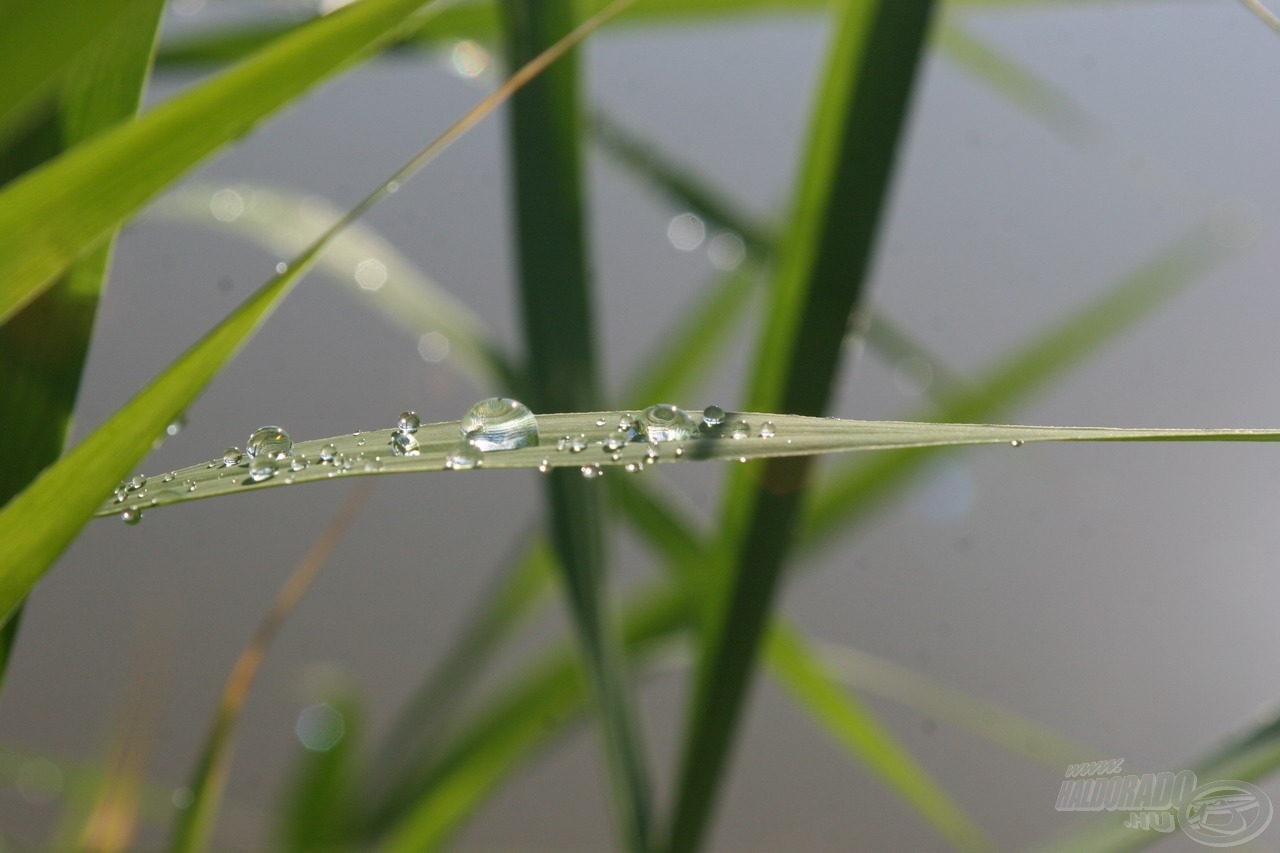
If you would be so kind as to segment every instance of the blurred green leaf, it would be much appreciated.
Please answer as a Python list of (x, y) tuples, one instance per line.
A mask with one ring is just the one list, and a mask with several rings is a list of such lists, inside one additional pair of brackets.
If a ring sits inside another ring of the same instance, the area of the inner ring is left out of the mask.
[(280, 850), (302, 852), (341, 849), (348, 830), (351, 805), (354, 801), (352, 785), (357, 773), (358, 746), (361, 726), (359, 708), (355, 696), (348, 692), (305, 710), (298, 725), (308, 724), (307, 712), (321, 716), (319, 725), (341, 726), (333, 743), (329, 743), (335, 733), (328, 730), (315, 733), (322, 742), (304, 751), (303, 759), (295, 769), (295, 781), (288, 788), (289, 795), (281, 811)]
[(0, 189), (0, 322), (6, 321), (50, 286), (73, 261), (105, 242), (114, 228), (138, 210), (152, 196), (223, 145), (247, 133), (261, 119), (300, 96), (314, 84), (365, 55), (390, 38), (429, 0), (365, 0), (292, 32), (239, 65), (159, 105), (134, 122), (113, 128)]

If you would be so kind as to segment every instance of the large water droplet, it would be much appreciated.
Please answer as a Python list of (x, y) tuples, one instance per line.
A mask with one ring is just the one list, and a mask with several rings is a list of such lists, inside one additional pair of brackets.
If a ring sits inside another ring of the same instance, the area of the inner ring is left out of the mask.
[(705, 426), (710, 427), (716, 427), (723, 423), (726, 416), (723, 409), (714, 405), (705, 408), (702, 414), (702, 421)]
[(463, 440), (448, 452), (445, 459), (445, 467), (452, 470), (469, 470), (482, 465), (482, 452), (478, 447)]
[(258, 459), (278, 460), (287, 457), (292, 450), (293, 442), (290, 436), (283, 428), (276, 426), (265, 426), (259, 428), (252, 433), (246, 443), (246, 451), (251, 458)]
[(461, 431), (464, 439), (481, 450), (509, 450), (538, 444), (538, 428), (536, 419), (527, 406), (510, 398), (495, 397), (476, 402), (464, 415), (461, 421)]
[(129, 480), (127, 486), (128, 491), (136, 491), (142, 489), (145, 485), (148, 479), (139, 473)]
[(136, 507), (132, 507), (124, 510), (121, 514), (121, 519), (125, 524), (132, 525), (138, 524), (142, 518), (142, 511)]
[(692, 416), (687, 412), (671, 404), (658, 404), (645, 409), (640, 420), (644, 434), (650, 442), (681, 441), (691, 438), (696, 434), (697, 426)]
[(222, 465), (225, 467), (231, 467), (239, 464), (243, 457), (241, 451), (236, 447), (229, 447), (224, 452), (222, 459)]
[(323, 463), (333, 463), (337, 455), (337, 451), (336, 446), (332, 443), (327, 443), (320, 448), (319, 455)]
[(407, 411), (400, 414), (397, 424), (397, 429), (405, 433), (413, 434), (417, 432), (420, 426), (420, 420), (416, 413), (412, 411)]
[(415, 436), (406, 431), (400, 431), (398, 430), (392, 433), (391, 442), (391, 447), (394, 455), (399, 456), (414, 456), (419, 455), (419, 443)]

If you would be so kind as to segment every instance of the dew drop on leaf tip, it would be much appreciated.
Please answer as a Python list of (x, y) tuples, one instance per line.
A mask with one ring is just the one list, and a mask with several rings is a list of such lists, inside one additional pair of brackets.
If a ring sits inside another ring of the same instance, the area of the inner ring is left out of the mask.
[(469, 408), (461, 420), (460, 428), (463, 439), (483, 451), (508, 450), (537, 445), (539, 438), (537, 421), (530, 409), (522, 403), (511, 398), (495, 397), (479, 401)]

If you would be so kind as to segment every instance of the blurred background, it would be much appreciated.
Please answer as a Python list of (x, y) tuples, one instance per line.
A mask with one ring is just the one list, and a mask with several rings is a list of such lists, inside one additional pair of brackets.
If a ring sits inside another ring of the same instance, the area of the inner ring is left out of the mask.
[[(1262, 427), (1280, 425), (1277, 265), (1280, 39), (1237, 3), (1215, 0), (1105, 0), (946, 6), (920, 81), (874, 276), (874, 302), (958, 374), (972, 376), (1129, 275), (1197, 224), (1210, 222), (1226, 258), (1141, 323), (1018, 407), (1013, 421), (1055, 425)], [(785, 611), (819, 641), (866, 651), (1037, 722), (1098, 757), (1126, 758), (1126, 770), (1179, 770), (1214, 744), (1274, 710), (1280, 697), (1277, 551), (1280, 469), (1266, 445), (1156, 444), (987, 448), (948, 454), (867, 523), (813, 555), (787, 588)], [(0, 740), (10, 783), (0, 787), (0, 823), (17, 841), (42, 839), (58, 814), (59, 760), (103, 757), (139, 676), (153, 684), (155, 725), (147, 776), (180, 799), (229, 668), (279, 587), (352, 487), (335, 482), (155, 510), (136, 529), (112, 520), (94, 522), (32, 597), (0, 710)], [(501, 73), (483, 46), (470, 43), (387, 55), (346, 74), (256, 131), (125, 230), (102, 306), (81, 396), (77, 433), (83, 435), (267, 277), (282, 257), (217, 225), (254, 184), (347, 208), (474, 103)], [(536, 472), (377, 478), (373, 496), (273, 648), (247, 705), (217, 839), (228, 850), (270, 846), (273, 806), (303, 747), (295, 730), (302, 713), (343, 684), (363, 698), (363, 734), (374, 742), (542, 515)], [(781, 221), (828, 32), (824, 13), (803, 11), (607, 29), (589, 41), (582, 64), (589, 102), (662, 147), (763, 221)], [(148, 475), (215, 456), (262, 424), (282, 424), (298, 439), (387, 426), (407, 407), (429, 421), (456, 419), (473, 400), (507, 390), (476, 385), (458, 370), (445, 336), (392, 324), (355, 271), (315, 271), (188, 414), (188, 424), (143, 466)], [(766, 677), (759, 680), (714, 828), (714, 850), (946, 849), (930, 828), (829, 741)], [(588, 170), (603, 371), (613, 392), (695, 298), (739, 259), (732, 238), (717, 239), (597, 150)], [(520, 353), (508, 218), (504, 115), (490, 119), (369, 216), (365, 223), (473, 312), (516, 354)], [(903, 705), (871, 697), (870, 704), (1000, 847), (1015, 847), (1088, 821), (1054, 809), (1062, 773)], [(596, 738), (580, 726), (527, 766), (456, 841), (458, 849), (589, 850), (613, 845)], [(928, 395), (931, 371), (851, 346), (836, 412), (841, 417), (906, 418)], [(943, 36), (976, 40), (1055, 89), (1059, 109), (1036, 115), (944, 50)], [(644, 719), (659, 780), (670, 780), (684, 701), (684, 671), (675, 665), (643, 681)], [(301, 20), (316, 8), (231, 0), (177, 0), (167, 13), (167, 39), (254, 19)], [(755, 332), (749, 322), (698, 393), (679, 405), (736, 407)], [(701, 463), (650, 473), (676, 484), (693, 518), (714, 518), (721, 469)], [(661, 567), (621, 528), (612, 541), (620, 594)], [(566, 627), (558, 604), (495, 673), (512, 672)], [(149, 90), (152, 104), (189, 85), (209, 69), (160, 65)], [(205, 199), (208, 216), (176, 214), (190, 198)], [(1249, 849), (1280, 846), (1275, 826)], [(1063, 121), (1067, 99), (1091, 116)], [(1169, 849), (1200, 849), (1178, 834)]]

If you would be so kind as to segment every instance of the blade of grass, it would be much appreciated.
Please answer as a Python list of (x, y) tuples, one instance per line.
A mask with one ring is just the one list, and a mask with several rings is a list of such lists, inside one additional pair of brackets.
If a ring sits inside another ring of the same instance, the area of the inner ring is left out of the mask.
[[(150, 40), (156, 29), (145, 30), (145, 20), (154, 17), (155, 0), (126, 0), (106, 4), (98, 0), (62, 0), (52, 9), (49, 4), (29, 3), (24, 0), (3, 0), (0, 4), (0, 121), (0, 138), (6, 137), (14, 127), (37, 110), (40, 100), (56, 88), (72, 67), (82, 63), (81, 55), (121, 36), (119, 22), (129, 19), (132, 24), (144, 29), (142, 35)], [(114, 99), (109, 91), (105, 93), (108, 104)]]
[[(841, 344), (866, 274), (897, 145), (933, 6), (926, 0), (845, 4), (841, 12), (814, 114), (792, 225), (772, 296), (769, 317), (758, 351), (750, 399), (780, 404), (785, 411), (818, 415), (824, 410), (835, 376)], [(726, 553), (737, 557), (721, 571), (720, 586), (713, 595), (684, 738), (675, 808), (665, 845), (673, 853), (695, 850), (703, 840), (799, 509), (808, 466), (802, 461), (768, 462), (759, 486), (736, 490), (744, 497), (731, 499)]]
[(6, 186), (0, 193), (0, 323), (43, 292), (75, 259), (102, 244), (115, 227), (138, 210), (153, 195), (223, 145), (246, 134), (258, 121), (386, 41), (430, 0), (365, 0), (292, 32), (243, 63), (159, 105), (134, 122), (107, 131)]
[(352, 805), (354, 801), (353, 781), (358, 771), (358, 734), (361, 727), (358, 703), (353, 693), (345, 692), (322, 703), (338, 715), (342, 725), (342, 733), (337, 743), (326, 749), (315, 751), (306, 750), (288, 793), (281, 816), (283, 820), (279, 849), (296, 853), (309, 853), (313, 851), (348, 849)]
[[(0, 329), (0, 433), (26, 450), (0, 469), (0, 505), (8, 501), (60, 455), (66, 442), (100, 293), (106, 282), (114, 237), (113, 231), (106, 244), (73, 264), (59, 282)], [(34, 165), (136, 113), (146, 84), (164, 0), (146, 0), (112, 8), (117, 17), (97, 33), (93, 44), (62, 70), (60, 84), (37, 124), (0, 155), (0, 186)], [(22, 25), (0, 27), (0, 41), (27, 37), (37, 48), (50, 32), (73, 41), (77, 36), (50, 22), (47, 9), (39, 4), (23, 4), (25, 22), (42, 21), (41, 34), (24, 33)], [(0, 628), (0, 685), (7, 669), (21, 623), (19, 611)], [(92, 11), (70, 23), (77, 29), (100, 18), (106, 4), (94, 3)], [(0, 48), (5, 62), (34, 63), (35, 59)], [(5, 85), (16, 82), (5, 74)]]
[[(540, 409), (567, 410), (592, 407), (598, 397), (597, 362), (581, 183), (580, 113), (576, 56), (570, 55), (511, 100), (510, 140), (520, 303), (533, 399)], [(602, 504), (589, 483), (567, 471), (555, 471), (547, 481), (550, 535), (601, 729), (618, 832), (624, 847), (636, 852), (648, 850), (650, 805), (643, 751), (628, 695), (627, 675), (606, 607), (606, 563)], [(501, 7), (508, 64), (516, 68), (570, 30), (576, 22), (576, 1), (506, 0)]]
[(98, 499), (135, 466), (170, 422), (189, 407), (191, 402), (247, 340), (334, 237), (388, 195), (554, 61), (608, 20), (607, 14), (594, 17), (521, 68), (351, 210), (343, 218), (177, 360), (62, 459), (45, 470), (31, 485), (0, 509), (0, 537), (8, 546), (0, 555), (0, 621), (7, 621), (25, 596), (89, 518)]
[(234, 736), (244, 704), (263, 661), (277, 635), (352, 524), (362, 511), (370, 493), (372, 483), (364, 483), (353, 488), (342, 505), (303, 558), (295, 567), (278, 593), (270, 608), (237, 658), (222, 692), (214, 719), (209, 729), (189, 788), (192, 793), (192, 804), (180, 814), (170, 846), (172, 851), (195, 851), (208, 849), (234, 751)]

